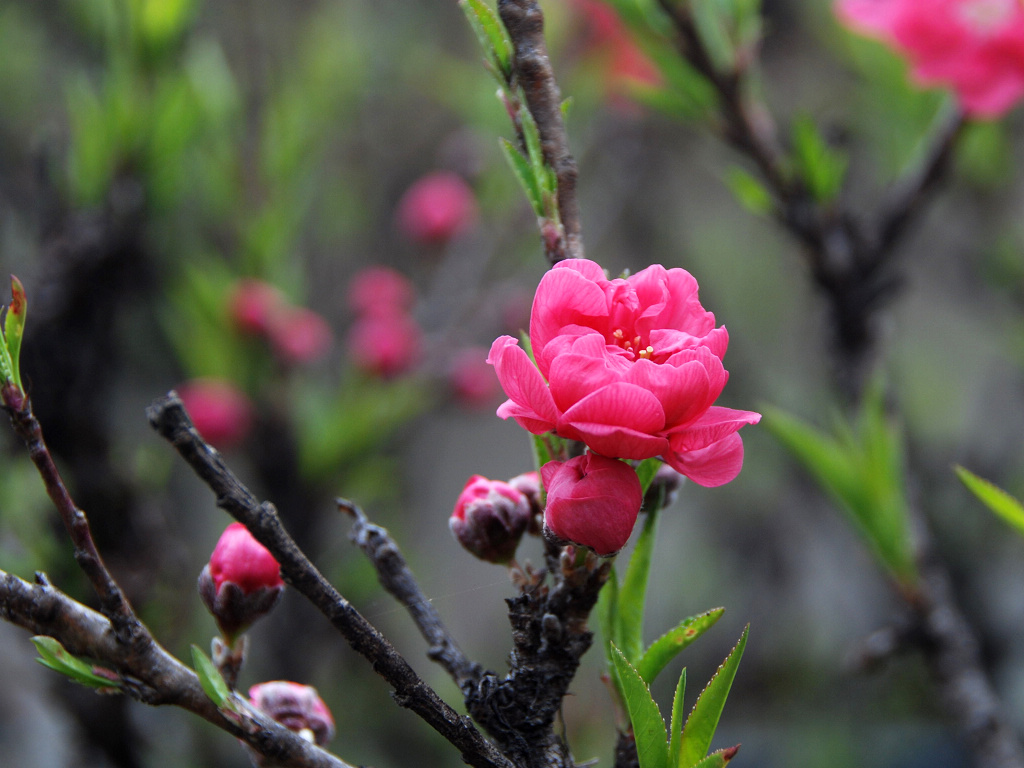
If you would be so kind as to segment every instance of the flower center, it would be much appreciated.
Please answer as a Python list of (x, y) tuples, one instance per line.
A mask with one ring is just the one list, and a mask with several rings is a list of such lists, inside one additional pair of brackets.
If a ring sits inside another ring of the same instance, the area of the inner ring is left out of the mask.
[(1008, 21), (1013, 12), (1016, 0), (967, 0), (966, 2), (962, 2), (958, 10), (961, 21), (976, 33), (986, 35), (995, 33)]
[(628, 338), (621, 328), (615, 330), (612, 335), (616, 345), (633, 355), (633, 359), (651, 359), (654, 352), (653, 346), (648, 345), (644, 345), (639, 335)]

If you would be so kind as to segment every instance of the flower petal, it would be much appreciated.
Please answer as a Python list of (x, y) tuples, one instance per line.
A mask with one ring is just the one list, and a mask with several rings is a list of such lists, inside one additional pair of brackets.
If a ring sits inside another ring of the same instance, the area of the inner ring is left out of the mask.
[[(493, 365), (503, 389), (510, 399), (498, 409), (498, 415), (503, 418), (513, 417), (523, 426), (535, 434), (554, 429), (558, 417), (558, 413), (546, 383), (540, 373), (516, 340), (509, 336), (501, 336), (493, 342), (487, 362)], [(550, 425), (541, 430), (544, 424)]]
[(703, 449), (723, 439), (746, 425), (758, 423), (761, 417), (758, 413), (716, 406), (711, 406), (704, 415), (691, 425), (669, 433), (668, 436), (673, 452), (682, 453)]
[(563, 414), (559, 421), (558, 434), (582, 440), (598, 454), (616, 458), (641, 459), (656, 456), (668, 449), (668, 442), (660, 433), (664, 426), (664, 410), (654, 394), (636, 385), (621, 382), (606, 386), (582, 399)]
[(743, 462), (743, 447), (741, 437), (734, 432), (723, 439), (704, 448), (698, 450), (667, 454), (664, 458), (669, 465), (696, 483), (705, 487), (716, 487), (732, 481), (740, 472)]

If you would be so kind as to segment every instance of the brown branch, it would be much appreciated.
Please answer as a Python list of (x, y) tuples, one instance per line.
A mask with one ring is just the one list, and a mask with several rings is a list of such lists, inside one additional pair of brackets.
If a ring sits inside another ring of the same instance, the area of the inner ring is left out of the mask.
[(196, 674), (155, 642), (130, 646), (121, 642), (111, 621), (103, 615), (75, 601), (47, 583), (32, 584), (0, 570), (0, 618), (38, 634), (56, 638), (72, 655), (86, 657), (111, 668), (118, 676), (117, 686), (128, 696), (148, 705), (174, 705), (197, 715), (243, 741), (258, 752), (284, 766), (295, 768), (352, 768), (349, 764), (313, 745), (264, 714), (246, 707), (241, 715), (220, 711), (203, 691)]
[(152, 642), (149, 632), (139, 621), (119, 586), (108, 571), (94, 542), (87, 517), (74, 503), (63, 482), (43, 437), (41, 426), (32, 410), (30, 399), (11, 386), (4, 386), (3, 391), (4, 407), (10, 417), (14, 430), (23, 441), (74, 546), (74, 557), (99, 597), (102, 614), (110, 619), (118, 640), (127, 646)]
[(423, 681), (403, 657), (324, 577), (299, 548), (283, 527), (274, 506), (268, 502), (260, 503), (226, 466), (218, 453), (198, 435), (176, 393), (158, 399), (146, 410), (151, 424), (164, 439), (168, 440), (197, 475), (217, 496), (217, 505), (243, 524), (279, 561), (283, 577), (316, 607), (344, 637), (351, 647), (370, 662), (374, 668), (394, 689), (394, 698), (398, 704), (413, 711), (461, 751), (463, 759), (469, 764), (481, 768), (513, 768), (512, 764), (485, 739), (467, 717), (460, 716)]
[(553, 263), (566, 258), (583, 258), (584, 254), (579, 207), (576, 194), (578, 171), (575, 160), (570, 152), (561, 107), (562, 98), (552, 70), (543, 35), (543, 15), (537, 0), (498, 0), (498, 11), (514, 46), (513, 79), (523, 89), (529, 110), (537, 125), (545, 159), (555, 171), (558, 184), (558, 210), (565, 233), (564, 247), (558, 247), (544, 238), (548, 259)]
[(421, 590), (398, 547), (386, 529), (370, 523), (361, 508), (346, 499), (336, 499), (339, 509), (353, 517), (354, 521), (350, 539), (362, 549), (376, 569), (382, 586), (407, 608), (420, 632), (430, 645), (428, 656), (442, 666), (461, 689), (478, 681), (482, 673), (482, 668), (468, 659), (448, 631), (433, 604)]

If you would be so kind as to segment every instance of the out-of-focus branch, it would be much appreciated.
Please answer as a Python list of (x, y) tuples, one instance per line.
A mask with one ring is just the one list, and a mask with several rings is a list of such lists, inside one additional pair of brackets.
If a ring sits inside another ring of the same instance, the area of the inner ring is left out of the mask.
[(139, 621), (120, 588), (108, 571), (96, 547), (85, 513), (75, 505), (63, 482), (43, 437), (41, 427), (32, 410), (31, 401), (15, 389), (7, 387), (4, 391), (4, 407), (8, 412), (14, 430), (24, 442), (51, 498), (74, 545), (74, 557), (98, 595), (103, 613), (110, 620), (118, 641), (127, 646), (152, 642), (148, 632)]
[(561, 109), (561, 95), (551, 67), (543, 34), (543, 15), (537, 0), (498, 0), (498, 11), (514, 46), (513, 78), (522, 88), (530, 111), (537, 125), (545, 158), (555, 171), (558, 184), (558, 208), (565, 235), (564, 253), (547, 252), (549, 260), (555, 261), (565, 258), (582, 258), (584, 254), (579, 207), (576, 194), (577, 165), (569, 150), (568, 141)]
[(386, 529), (370, 523), (363, 511), (356, 504), (344, 499), (337, 499), (339, 509), (353, 517), (354, 521), (350, 538), (362, 549), (376, 569), (382, 586), (406, 607), (420, 632), (430, 645), (428, 655), (448, 672), (460, 689), (477, 681), (482, 673), (482, 668), (467, 658), (448, 631), (432, 603), (421, 590), (398, 547)]
[(325, 578), (309, 560), (285, 530), (272, 503), (259, 501), (225, 465), (218, 452), (203, 440), (193, 426), (178, 396), (174, 392), (154, 402), (147, 410), (150, 423), (159, 434), (171, 443), (200, 479), (216, 494), (218, 506), (246, 525), (255, 538), (269, 550), (279, 562), (284, 579), (315, 605), (356, 651), (366, 658), (377, 672), (394, 688), (394, 698), (399, 705), (411, 709), (461, 751), (463, 759), (469, 764), (481, 768), (512, 768), (512, 763), (484, 738), (467, 717), (460, 716), (425, 683), (396, 649)]
[(117, 676), (116, 686), (132, 698), (149, 705), (175, 705), (193, 713), (242, 740), (256, 751), (279, 764), (293, 768), (352, 768), (349, 764), (317, 747), (265, 715), (237, 701), (242, 714), (221, 711), (205, 694), (195, 673), (172, 656), (155, 641), (127, 645), (120, 640), (111, 621), (103, 615), (75, 601), (57, 589), (45, 583), (32, 584), (0, 570), (0, 618), (36, 633), (55, 638), (72, 654), (89, 658), (112, 669)]

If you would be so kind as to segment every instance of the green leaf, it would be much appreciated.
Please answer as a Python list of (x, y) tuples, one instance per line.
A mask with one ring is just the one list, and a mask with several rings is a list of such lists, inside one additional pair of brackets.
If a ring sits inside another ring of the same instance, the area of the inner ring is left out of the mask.
[(641, 677), (650, 684), (671, 660), (714, 625), (724, 613), (724, 608), (719, 607), (685, 619), (677, 626), (653, 642), (636, 665)]
[(815, 200), (822, 203), (830, 202), (838, 195), (844, 180), (848, 164), (848, 156), (830, 148), (812, 120), (807, 116), (796, 119), (793, 129), (793, 139), (794, 159), (797, 169)]
[(617, 644), (619, 640), (615, 634), (617, 625), (618, 589), (618, 580), (616, 572), (613, 566), (608, 580), (599, 593), (596, 609), (604, 648), (609, 668), (614, 671), (615, 667), (613, 648), (613, 644)]
[(771, 194), (761, 181), (745, 170), (736, 165), (728, 169), (725, 180), (726, 184), (739, 203), (745, 208), (752, 213), (763, 216), (770, 214), (774, 206), (774, 201)]
[(23, 390), (20, 374), (20, 349), (24, 332), (27, 308), (27, 300), (23, 285), (17, 277), (11, 274), (11, 285), (12, 301), (8, 308), (4, 325), (4, 337), (9, 354), (13, 381), (19, 390)]
[(693, 768), (724, 768), (738, 752), (739, 745), (732, 747), (716, 751), (697, 763)]
[(684, 708), (684, 699), (686, 684), (686, 668), (684, 667), (681, 672), (674, 696), (671, 717), (669, 740), (669, 755), (668, 762), (669, 768), (676, 768), (679, 764)]
[[(546, 165), (538, 127), (529, 109), (522, 109), (520, 112), (523, 140), (527, 153), (527, 158), (532, 169), (534, 176), (541, 185), (541, 190), (547, 190), (547, 184), (544, 180), (546, 175)], [(526, 100), (524, 95), (520, 95), (520, 103), (525, 104)]]
[(614, 665), (632, 725), (636, 745), (640, 768), (668, 768), (668, 746), (665, 725), (657, 705), (651, 696), (649, 688), (618, 648), (613, 646), (613, 655)]
[(511, 73), (511, 63), (514, 49), (506, 30), (497, 15), (484, 3), (480, 0), (458, 0), (465, 14), (488, 58), (507, 80)]
[(199, 647), (193, 644), (191, 650), (194, 663), (194, 667), (203, 690), (213, 703), (219, 708), (229, 708), (231, 693), (227, 684), (214, 664)]
[(643, 528), (638, 538), (621, 586), (618, 603), (617, 636), (621, 651), (630, 664), (637, 664), (643, 653), (642, 632), (647, 586), (657, 526), (658, 510), (651, 510), (647, 514)]
[(688, 767), (696, 765), (705, 758), (716, 729), (745, 647), (749, 632), (748, 624), (736, 645), (699, 696), (685, 724), (681, 737), (678, 766)]
[(501, 146), (505, 157), (520, 183), (535, 214), (539, 217), (544, 216), (544, 209), (540, 186), (531, 164), (513, 144), (506, 139), (501, 138)]
[(954, 466), (955, 472), (966, 487), (984, 504), (993, 512), (1016, 529), (1019, 533), (1024, 534), (1024, 506), (1020, 501), (989, 481), (983, 479), (961, 466)]
[[(41, 657), (36, 660), (43, 665), (68, 677), (81, 684), (105, 691), (119, 691), (120, 682), (116, 673), (83, 661), (69, 653), (56, 639), (46, 636), (36, 636), (31, 639)], [(107, 674), (96, 674), (101, 669)]]
[(658, 458), (650, 458), (644, 460), (636, 467), (636, 471), (641, 484), (643, 493), (646, 494), (657, 473), (663, 462)]

